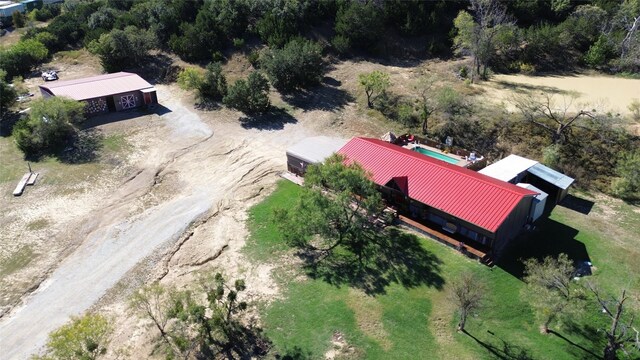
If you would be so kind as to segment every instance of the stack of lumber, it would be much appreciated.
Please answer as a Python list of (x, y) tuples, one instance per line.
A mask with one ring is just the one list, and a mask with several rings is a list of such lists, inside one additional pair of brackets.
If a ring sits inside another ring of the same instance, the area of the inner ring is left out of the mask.
[(34, 185), (39, 174), (40, 173), (30, 172), (25, 174), (17, 185), (13, 192), (14, 197), (15, 196), (19, 196), (23, 194), (24, 190), (27, 185)]

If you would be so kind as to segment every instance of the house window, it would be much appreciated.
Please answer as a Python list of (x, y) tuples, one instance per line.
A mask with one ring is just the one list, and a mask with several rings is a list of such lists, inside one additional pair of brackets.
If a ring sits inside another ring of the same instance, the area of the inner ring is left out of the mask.
[(449, 233), (453, 234), (457, 231), (458, 227), (455, 224), (448, 222), (441, 228), (445, 231)]

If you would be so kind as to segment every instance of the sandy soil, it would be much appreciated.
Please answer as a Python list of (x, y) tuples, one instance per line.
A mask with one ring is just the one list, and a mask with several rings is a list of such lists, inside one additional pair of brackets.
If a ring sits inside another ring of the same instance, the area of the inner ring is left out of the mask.
[(510, 110), (515, 109), (511, 102), (514, 94), (533, 94), (548, 93), (557, 94), (558, 99), (564, 97), (568, 99), (575, 96), (571, 109), (575, 110), (579, 108), (594, 109), (615, 114), (629, 114), (628, 106), (634, 99), (640, 101), (640, 79), (627, 79), (615, 77), (587, 75), (563, 76), (537, 76), (515, 75), (495, 75), (489, 81), (479, 86), (487, 91), (482, 96), (503, 104)]

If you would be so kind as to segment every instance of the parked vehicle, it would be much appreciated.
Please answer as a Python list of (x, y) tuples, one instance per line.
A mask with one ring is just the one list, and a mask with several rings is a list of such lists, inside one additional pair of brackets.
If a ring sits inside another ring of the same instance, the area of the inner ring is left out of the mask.
[(42, 79), (45, 81), (51, 81), (58, 80), (58, 76), (56, 71), (52, 70), (50, 70), (48, 71), (42, 72)]

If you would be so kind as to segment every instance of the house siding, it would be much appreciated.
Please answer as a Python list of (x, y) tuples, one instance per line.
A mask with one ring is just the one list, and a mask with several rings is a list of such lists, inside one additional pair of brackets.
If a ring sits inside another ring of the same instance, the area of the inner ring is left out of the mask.
[(496, 232), (496, 236), (492, 245), (493, 254), (494, 258), (498, 258), (508, 243), (520, 234), (523, 228), (528, 222), (530, 208), (531, 208), (534, 197), (524, 197), (505, 220)]
[(288, 153), (286, 154), (287, 158), (287, 167), (288, 171), (297, 175), (304, 175), (308, 166), (313, 164), (303, 160)]
[(89, 115), (99, 114), (103, 113), (108, 112), (107, 100), (106, 97), (100, 97), (96, 98), (84, 100), (85, 104), (85, 112)]

